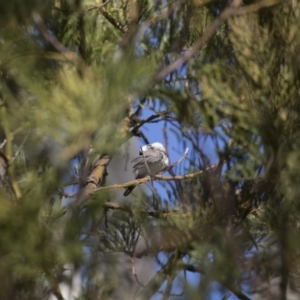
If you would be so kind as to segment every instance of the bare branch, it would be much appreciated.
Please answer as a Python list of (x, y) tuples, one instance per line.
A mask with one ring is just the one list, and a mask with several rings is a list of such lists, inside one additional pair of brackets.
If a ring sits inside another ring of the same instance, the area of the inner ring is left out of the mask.
[[(217, 163), (203, 170), (197, 171), (197, 172), (185, 175), (172, 176), (168, 176), (156, 175), (152, 177), (152, 181), (153, 180), (172, 181), (177, 180), (184, 180), (194, 178), (199, 176), (206, 172), (207, 172), (214, 169), (218, 167), (219, 163)], [(104, 187), (99, 188), (94, 190), (95, 194), (97, 192), (109, 191), (124, 188), (128, 188), (126, 187), (141, 185), (139, 184), (150, 182), (151, 178), (149, 177), (145, 177), (141, 179), (137, 179), (123, 184), (116, 184)]]

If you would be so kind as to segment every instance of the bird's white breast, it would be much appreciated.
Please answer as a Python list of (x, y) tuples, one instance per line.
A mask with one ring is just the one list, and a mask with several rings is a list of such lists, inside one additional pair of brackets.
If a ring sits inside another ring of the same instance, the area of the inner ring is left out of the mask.
[[(165, 170), (169, 163), (169, 160), (167, 156), (166, 155), (162, 155), (164, 156), (163, 159), (157, 162), (153, 163), (148, 162), (146, 167), (146, 165), (140, 168), (136, 171), (136, 175), (140, 177), (144, 177), (150, 175), (155, 175)], [(150, 174), (149, 175), (149, 170), (152, 173)]]

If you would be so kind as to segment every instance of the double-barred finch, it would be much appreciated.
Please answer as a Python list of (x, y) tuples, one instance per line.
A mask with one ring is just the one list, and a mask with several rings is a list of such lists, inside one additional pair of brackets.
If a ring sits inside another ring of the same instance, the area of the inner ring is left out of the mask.
[[(150, 175), (155, 175), (167, 169), (169, 164), (169, 159), (166, 153), (166, 149), (164, 147), (161, 143), (155, 142), (155, 143), (143, 146), (140, 150), (140, 156), (132, 160), (133, 164), (133, 170), (136, 176), (135, 179), (140, 179)], [(129, 195), (135, 186), (132, 186), (127, 188), (124, 194), (125, 197)]]

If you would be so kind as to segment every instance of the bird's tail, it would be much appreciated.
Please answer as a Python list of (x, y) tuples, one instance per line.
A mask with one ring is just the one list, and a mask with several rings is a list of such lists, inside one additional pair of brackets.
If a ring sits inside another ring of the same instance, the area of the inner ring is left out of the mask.
[(132, 187), (128, 187), (125, 191), (123, 195), (125, 196), (125, 197), (129, 195), (135, 187), (136, 186), (130, 186)]

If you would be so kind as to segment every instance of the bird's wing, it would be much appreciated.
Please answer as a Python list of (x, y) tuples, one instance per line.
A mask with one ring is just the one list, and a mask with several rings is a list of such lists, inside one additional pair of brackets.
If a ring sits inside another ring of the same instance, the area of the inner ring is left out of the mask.
[(144, 158), (144, 157), (142, 156), (138, 157), (131, 161), (136, 164), (133, 165), (133, 169), (135, 172), (135, 170), (140, 168), (146, 165), (144, 163)]
[(145, 154), (145, 158), (146, 162), (151, 164), (154, 163), (155, 163), (162, 160), (163, 158), (163, 153), (162, 155), (161, 151), (157, 150), (147, 150), (147, 152)]

